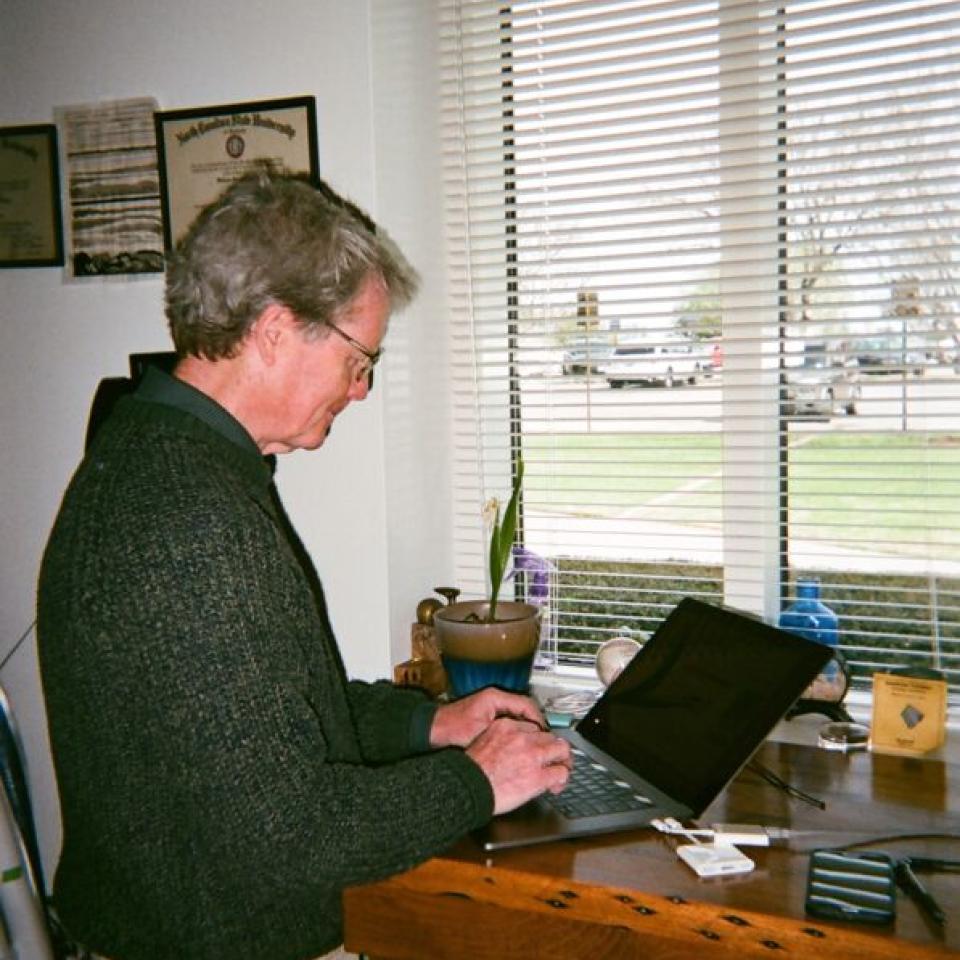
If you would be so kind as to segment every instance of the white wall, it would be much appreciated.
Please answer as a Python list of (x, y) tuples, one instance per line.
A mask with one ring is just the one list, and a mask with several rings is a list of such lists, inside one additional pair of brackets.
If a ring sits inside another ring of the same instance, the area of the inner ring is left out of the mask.
[(398, 318), (388, 342), (385, 448), (389, 586), (391, 609), (392, 664), (408, 658), (410, 651), (410, 626), (418, 599), (431, 595), (434, 587), (451, 583), (453, 567), (451, 529), (452, 516), (450, 466), (451, 429), (444, 261), (441, 198), (440, 139), (436, 53), (436, 0), (372, 0), (373, 22), (374, 112), (377, 213), (421, 275), (421, 291), (413, 311)]
[[(417, 600), (449, 576), (447, 450), (437, 154), (433, 113), (433, 4), (425, 0), (276, 0), (269, 4), (239, 4), (226, 0), (94, 0), (81, 4), (58, 0), (5, 0), (0, 41), (0, 126), (51, 121), (55, 107), (139, 96), (155, 96), (162, 110), (306, 94), (317, 96), (321, 173), (386, 227), (425, 278), (418, 303), (394, 319), (377, 388), (369, 400), (346, 413), (321, 452), (283, 457), (277, 477), (284, 499), (326, 585), (331, 613), (351, 674), (368, 678), (389, 675), (391, 664), (407, 656), (409, 625)], [(168, 348), (160, 277), (66, 282), (58, 269), (0, 270), (0, 492), (0, 657), (26, 632), (34, 616), (36, 577), (41, 551), (65, 484), (79, 459), (90, 398), (100, 377), (125, 374), (128, 353)], [(48, 869), (60, 842), (32, 637), (0, 675), (23, 727)]]

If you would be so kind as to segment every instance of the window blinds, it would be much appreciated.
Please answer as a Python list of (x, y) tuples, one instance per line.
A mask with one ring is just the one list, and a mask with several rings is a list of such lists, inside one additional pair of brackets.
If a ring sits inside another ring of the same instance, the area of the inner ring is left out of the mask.
[[(801, 577), (819, 579), (822, 599), (839, 614), (843, 649), (862, 677), (885, 665), (934, 666), (960, 687), (960, 7), (956, 2), (733, 0), (492, 2), (444, 0), (441, 6), (442, 88), (453, 387), (456, 578), (467, 596), (486, 592), (483, 504), (491, 495), (506, 499), (519, 457), (526, 469), (519, 543), (550, 572), (550, 621), (557, 664), (589, 663), (599, 643), (616, 634), (643, 636), (686, 594), (729, 603), (774, 621)], [(519, 596), (529, 587), (529, 571), (514, 577)]]

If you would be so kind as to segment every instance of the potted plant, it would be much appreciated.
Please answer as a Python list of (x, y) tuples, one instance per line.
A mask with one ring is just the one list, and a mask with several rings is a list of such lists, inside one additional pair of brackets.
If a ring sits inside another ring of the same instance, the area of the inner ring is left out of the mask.
[(511, 497), (501, 519), (500, 505), (495, 499), (488, 504), (484, 514), (492, 515), (489, 543), (490, 594), (486, 599), (454, 602), (437, 610), (433, 617), (441, 655), (453, 696), (463, 696), (487, 686), (495, 686), (514, 691), (524, 692), (528, 689), (533, 660), (540, 638), (540, 607), (528, 603), (498, 600), (506, 574), (516, 528), (518, 505), (524, 470), (523, 462), (519, 460)]

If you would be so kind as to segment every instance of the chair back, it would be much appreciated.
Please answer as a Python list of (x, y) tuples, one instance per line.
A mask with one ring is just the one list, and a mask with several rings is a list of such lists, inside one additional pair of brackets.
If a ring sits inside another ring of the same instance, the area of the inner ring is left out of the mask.
[(28, 869), (34, 889), (41, 893), (46, 890), (28, 784), (24, 768), (22, 743), (13, 713), (4, 690), (0, 686), (0, 778), (11, 811), (25, 848)]
[(17, 960), (54, 960), (56, 953), (53, 946), (40, 857), (19, 733), (5, 692), (0, 686), (0, 910), (6, 935), (11, 956)]

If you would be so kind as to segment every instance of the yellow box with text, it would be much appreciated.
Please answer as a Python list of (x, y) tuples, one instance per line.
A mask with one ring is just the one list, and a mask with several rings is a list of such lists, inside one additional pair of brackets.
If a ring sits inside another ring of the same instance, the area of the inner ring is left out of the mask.
[(905, 674), (876, 673), (873, 677), (873, 707), (869, 748), (881, 752), (923, 754), (944, 745), (946, 733), (947, 685), (945, 680), (912, 676)]

